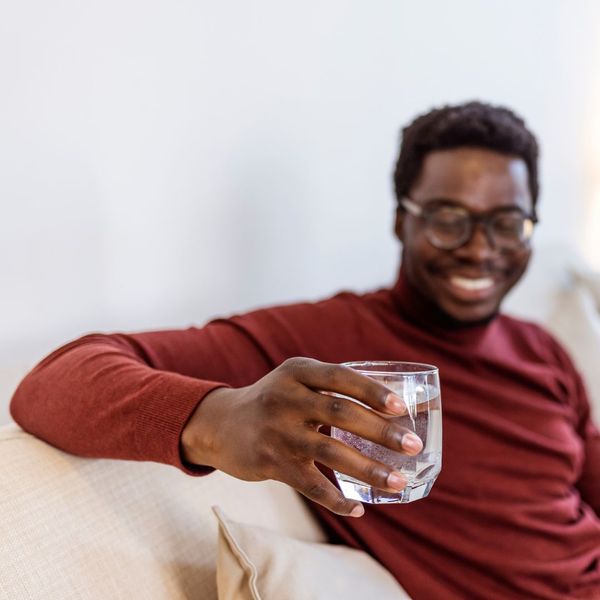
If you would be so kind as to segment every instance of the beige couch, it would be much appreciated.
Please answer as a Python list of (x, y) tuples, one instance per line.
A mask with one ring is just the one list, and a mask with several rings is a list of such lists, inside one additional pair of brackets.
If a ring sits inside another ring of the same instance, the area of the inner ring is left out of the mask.
[(324, 537), (301, 501), (292, 490), (274, 482), (250, 484), (219, 473), (203, 478), (191, 478), (172, 468), (158, 464), (103, 460), (88, 460), (68, 455), (23, 432), (16, 425), (0, 429), (0, 598), (15, 600), (23, 598), (73, 599), (102, 598), (216, 598), (217, 523), (210, 509), (211, 505), (219, 505), (234, 518), (267, 526), (310, 541), (321, 541)]
[[(321, 542), (325, 536), (295, 492), (275, 482), (245, 483), (219, 473), (203, 478), (191, 478), (170, 467), (156, 464), (84, 459), (70, 456), (21, 431), (15, 424), (0, 429), (0, 599), (150, 599), (217, 598), (217, 577), (220, 585), (220, 598), (264, 598), (268, 599), (316, 598), (316, 593), (301, 585), (302, 580), (334, 580), (335, 585), (342, 585), (345, 572), (367, 573), (362, 579), (368, 589), (379, 589), (378, 598), (405, 598), (368, 559), (336, 550), (331, 554), (320, 546), (308, 546), (296, 541)], [(597, 417), (600, 416), (600, 321), (596, 307), (600, 306), (600, 286), (598, 278), (571, 278), (571, 286), (561, 290), (547, 319), (549, 325), (575, 353), (579, 366), (588, 377)], [(232, 521), (228, 523), (224, 516), (219, 539), (217, 520), (210, 507), (217, 504)], [(261, 570), (280, 575), (277, 581), (261, 582)], [(267, 527), (277, 534), (242, 526), (234, 521)], [(312, 555), (318, 559), (303, 572), (302, 568)], [(261, 556), (251, 556), (260, 545)], [(357, 559), (360, 564), (345, 568)]]
[[(336, 597), (363, 599), (376, 587), (378, 598), (385, 600), (408, 598), (391, 577), (365, 553), (324, 544), (324, 534), (293, 489), (275, 482), (245, 483), (218, 472), (203, 478), (191, 478), (173, 468), (156, 464), (71, 457), (11, 425), (0, 429), (0, 599), (96, 600), (115, 599), (173, 600), (184, 599), (262, 600), (331, 598)], [(218, 536), (217, 519), (210, 506), (218, 505), (221, 515), (221, 532)]]

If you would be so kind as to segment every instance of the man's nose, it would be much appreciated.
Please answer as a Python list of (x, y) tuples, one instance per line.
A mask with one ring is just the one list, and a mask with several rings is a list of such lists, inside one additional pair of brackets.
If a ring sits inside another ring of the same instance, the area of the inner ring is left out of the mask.
[(455, 252), (464, 258), (469, 259), (474, 262), (481, 262), (487, 260), (493, 256), (495, 252), (495, 244), (493, 239), (483, 223), (476, 223), (473, 228), (472, 234), (469, 240)]

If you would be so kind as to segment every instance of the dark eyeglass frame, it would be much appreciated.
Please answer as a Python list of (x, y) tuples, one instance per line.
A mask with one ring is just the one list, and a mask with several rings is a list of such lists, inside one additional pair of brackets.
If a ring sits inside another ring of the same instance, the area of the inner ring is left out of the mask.
[(502, 247), (502, 250), (507, 252), (516, 251), (528, 246), (530, 240), (532, 236), (534, 227), (539, 221), (535, 212), (529, 213), (517, 206), (497, 208), (483, 213), (475, 214), (459, 203), (451, 200), (441, 199), (430, 200), (423, 207), (407, 196), (403, 196), (399, 203), (405, 211), (415, 217), (423, 220), (428, 224), (430, 216), (435, 208), (444, 206), (462, 210), (469, 217), (468, 224), (464, 238), (459, 238), (455, 244), (443, 244), (426, 229), (425, 233), (429, 242), (436, 248), (444, 250), (455, 250), (465, 245), (471, 240), (477, 224), (481, 224), (485, 232), (487, 241), (492, 249), (497, 249), (497, 242), (493, 228), (493, 219), (505, 212), (519, 212), (523, 216), (525, 225), (524, 236), (520, 243), (513, 248)]

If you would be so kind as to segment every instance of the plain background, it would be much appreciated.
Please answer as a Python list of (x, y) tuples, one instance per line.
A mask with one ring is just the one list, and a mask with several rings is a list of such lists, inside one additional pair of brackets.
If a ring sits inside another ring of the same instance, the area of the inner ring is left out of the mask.
[[(24, 372), (57, 345), (87, 332), (181, 327), (262, 305), (323, 297), (344, 288), (362, 291), (393, 282), (400, 250), (392, 235), (394, 204), (391, 181), (401, 125), (434, 105), (476, 99), (508, 105), (524, 116), (542, 146), (540, 225), (534, 241), (548, 252), (580, 254), (594, 269), (600, 266), (600, 4), (594, 0), (421, 0), (328, 0), (296, 2), (269, 0), (174, 1), (108, 0), (101, 2), (23, 0), (0, 3), (0, 423), (8, 421), (8, 397)], [(513, 310), (528, 313), (523, 303), (513, 302)]]

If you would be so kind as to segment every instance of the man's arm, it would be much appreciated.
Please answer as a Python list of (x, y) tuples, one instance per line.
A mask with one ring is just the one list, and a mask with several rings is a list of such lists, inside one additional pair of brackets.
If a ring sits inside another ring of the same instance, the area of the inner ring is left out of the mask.
[(179, 447), (181, 433), (190, 416), (207, 393), (223, 385), (242, 386), (258, 379), (272, 368), (255, 344), (237, 328), (223, 321), (218, 321), (200, 329), (155, 332), (127, 335), (90, 335), (65, 345), (48, 356), (27, 375), (15, 392), (10, 408), (13, 419), (26, 430), (55, 446), (81, 456), (155, 461), (175, 465), (189, 473), (194, 471), (181, 462)]
[(600, 516), (600, 433), (597, 426), (592, 419), (589, 397), (584, 382), (568, 352), (556, 338), (548, 331), (539, 327), (535, 327), (543, 359), (556, 366), (557, 372), (560, 376), (561, 386), (565, 393), (565, 400), (570, 406), (572, 410), (572, 424), (582, 443), (583, 461), (580, 473), (575, 485), (580, 494), (583, 501), (587, 504)]
[[(289, 359), (285, 354), (295, 343), (284, 340), (287, 351), (272, 343), (286, 324), (280, 319), (260, 327), (255, 314), (229, 321), (218, 321), (202, 329), (109, 336), (89, 335), (54, 352), (30, 373), (16, 391), (10, 408), (13, 416), (26, 430), (69, 452), (86, 456), (156, 461), (171, 464), (193, 474), (212, 467), (246, 480), (276, 479), (290, 485), (309, 498), (342, 515), (360, 516), (364, 511), (359, 503), (349, 500), (318, 470), (315, 463), (346, 473), (378, 488), (397, 492), (407, 485), (404, 476), (392, 467), (366, 457), (350, 447), (319, 432), (320, 426), (337, 426), (397, 451), (415, 455), (422, 447), (421, 441), (409, 430), (384, 417), (381, 413), (402, 414), (407, 410), (402, 400), (381, 384), (349, 368), (306, 358)], [(294, 333), (300, 320), (287, 319), (287, 326)], [(344, 397), (354, 398), (376, 410), (370, 410)], [(307, 309), (300, 309), (300, 316), (308, 319)], [(319, 389), (339, 395), (320, 394)]]
[(585, 455), (585, 460), (581, 477), (578, 483), (578, 488), (584, 501), (588, 504), (595, 510), (596, 514), (600, 517), (600, 433), (596, 427), (589, 421), (584, 435)]
[(600, 432), (591, 419), (589, 403), (583, 382), (579, 374), (575, 373), (577, 394), (581, 411), (581, 416), (578, 430), (584, 444), (584, 461), (580, 478), (577, 485), (583, 500), (594, 509), (596, 513), (600, 518)]

